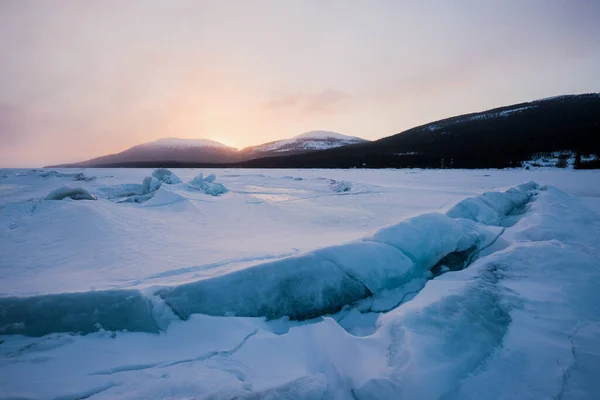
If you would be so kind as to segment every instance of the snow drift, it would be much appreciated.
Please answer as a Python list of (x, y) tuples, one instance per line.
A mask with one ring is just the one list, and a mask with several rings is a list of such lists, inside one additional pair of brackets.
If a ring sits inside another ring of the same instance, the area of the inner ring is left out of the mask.
[(46, 196), (44, 200), (62, 200), (68, 198), (75, 200), (97, 200), (97, 197), (90, 193), (87, 189), (79, 187), (75, 188), (67, 186), (63, 186), (53, 190)]
[[(399, 288), (413, 281), (431, 277), (431, 270), (454, 253), (470, 260), (479, 252), (494, 243), (503, 230), (499, 227), (480, 224), (479, 208), (464, 200), (460, 207), (448, 213), (456, 217), (433, 213), (421, 215), (380, 230), (373, 235), (361, 241), (325, 248), (301, 255), (261, 264), (216, 277), (153, 291), (179, 318), (186, 319), (193, 314), (204, 314), (220, 316), (234, 315), (239, 316), (277, 318), (286, 316), (298, 320), (308, 319), (335, 312), (348, 305), (387, 289)], [(32, 298), (9, 298), (0, 300), (0, 331), (30, 335), (40, 335), (52, 332), (89, 332), (96, 327), (111, 330), (126, 329), (152, 332), (169, 322), (157, 319), (152, 307), (137, 291), (99, 291), (76, 294), (49, 295)], [(536, 193), (537, 185), (531, 182), (501, 193), (484, 194), (495, 207), (499, 219), (521, 207)], [(55, 315), (53, 310), (60, 310), (61, 319), (47, 317)]]

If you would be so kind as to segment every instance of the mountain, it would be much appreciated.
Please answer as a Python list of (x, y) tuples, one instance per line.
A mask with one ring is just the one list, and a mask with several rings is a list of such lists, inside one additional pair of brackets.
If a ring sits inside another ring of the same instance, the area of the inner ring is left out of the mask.
[(241, 151), (243, 159), (248, 159), (253, 158), (274, 156), (298, 154), (314, 151), (341, 147), (353, 144), (364, 143), (368, 140), (357, 137), (343, 135), (335, 132), (325, 131), (310, 131), (292, 138), (270, 142), (256, 146), (247, 147)]
[[(558, 96), (445, 119), (422, 125), (380, 140), (317, 152), (280, 157), (259, 158), (236, 164), (240, 167), (287, 168), (468, 168), (494, 168), (517, 167), (541, 154), (563, 151), (572, 151), (580, 155), (593, 154), (600, 155), (600, 93)], [(589, 163), (579, 167), (593, 167)]]
[(190, 139), (166, 138), (151, 142), (137, 145), (119, 153), (103, 156), (82, 162), (66, 165), (70, 167), (88, 167), (117, 166), (126, 165), (130, 163), (150, 163), (150, 164), (173, 161), (184, 163), (192, 163), (201, 161), (208, 163), (214, 163), (235, 162), (240, 160), (238, 156), (238, 150), (215, 141), (204, 139)]
[(365, 139), (343, 135), (338, 133), (325, 131), (311, 131), (289, 139), (281, 140), (246, 148), (241, 151), (212, 140), (202, 139), (190, 139), (166, 138), (143, 144), (138, 145), (116, 154), (107, 155), (82, 162), (59, 166), (66, 167), (133, 167), (137, 166), (150, 167), (165, 165), (185, 165), (190, 164), (199, 165), (224, 164), (239, 162), (255, 158), (272, 156), (298, 154), (340, 147), (351, 144), (364, 143)]
[(117, 154), (98, 158), (70, 166), (141, 167), (228, 167), (251, 168), (501, 168), (534, 165), (536, 159), (558, 157), (572, 153), (577, 168), (600, 168), (600, 93), (567, 95), (532, 101), (444, 119), (423, 125), (372, 142), (327, 131), (313, 131), (292, 138), (250, 147), (239, 151), (216, 142), (205, 140), (164, 139), (135, 147)]

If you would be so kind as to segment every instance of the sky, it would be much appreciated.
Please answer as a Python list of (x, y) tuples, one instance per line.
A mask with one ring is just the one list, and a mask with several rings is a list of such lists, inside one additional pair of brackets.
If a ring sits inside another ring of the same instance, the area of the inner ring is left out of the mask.
[(124, 150), (134, 145), (165, 137), (208, 138), (239, 148), (294, 136), (310, 130), (329, 130), (373, 140), (442, 118), (560, 94), (600, 92), (600, 1), (594, 0), (438, 0), (409, 1), (397, 0), (192, 0), (114, 0), (92, 1), (68, 0), (0, 0), (0, 167), (30, 167), (79, 161)]

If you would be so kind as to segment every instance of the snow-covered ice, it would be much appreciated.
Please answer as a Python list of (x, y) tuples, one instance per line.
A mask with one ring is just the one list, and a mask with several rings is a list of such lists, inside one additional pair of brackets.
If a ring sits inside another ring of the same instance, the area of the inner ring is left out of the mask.
[(146, 177), (145, 177), (142, 183), (141, 193), (142, 195), (146, 195), (151, 193), (154, 192), (159, 189), (161, 185), (161, 181), (155, 177), (153, 176), (148, 176)]
[(190, 188), (194, 189), (213, 196), (218, 196), (227, 192), (229, 190), (222, 184), (214, 181), (216, 180), (216, 174), (210, 174), (205, 178), (202, 173), (201, 174), (193, 178), (189, 183)]
[[(142, 194), (142, 182), (152, 170), (0, 171), (0, 227), (3, 231), (0, 262), (0, 398), (124, 398), (133, 399), (200, 398), (346, 399), (529, 398), (591, 399), (600, 394), (595, 372), (600, 364), (600, 293), (596, 288), (600, 280), (600, 193), (598, 172), (565, 170), (444, 171), (408, 170), (212, 170), (202, 183), (223, 185), (230, 190), (214, 197), (189, 187), (203, 171), (185, 169), (172, 171), (186, 183), (151, 185), (150, 198), (141, 203), (122, 203), (124, 197)], [(76, 179), (75, 172), (97, 179), (77, 181), (78, 186), (99, 198), (95, 201), (42, 201), (49, 192)], [(349, 183), (350, 191), (332, 191), (332, 181)]]
[(168, 184), (176, 184), (181, 183), (181, 179), (171, 171), (168, 169), (162, 168), (158, 168), (152, 172), (152, 177), (153, 177), (162, 182)]

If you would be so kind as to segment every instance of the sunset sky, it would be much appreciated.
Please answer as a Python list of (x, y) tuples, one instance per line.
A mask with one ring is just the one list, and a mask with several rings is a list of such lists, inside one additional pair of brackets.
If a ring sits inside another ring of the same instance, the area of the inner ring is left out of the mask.
[(375, 139), (441, 118), (554, 95), (600, 91), (600, 0), (461, 1), (261, 0), (130, 1), (0, 0), (0, 167), (35, 167), (52, 163), (71, 162), (115, 152), (162, 137), (209, 138), (240, 148), (320, 129)]

